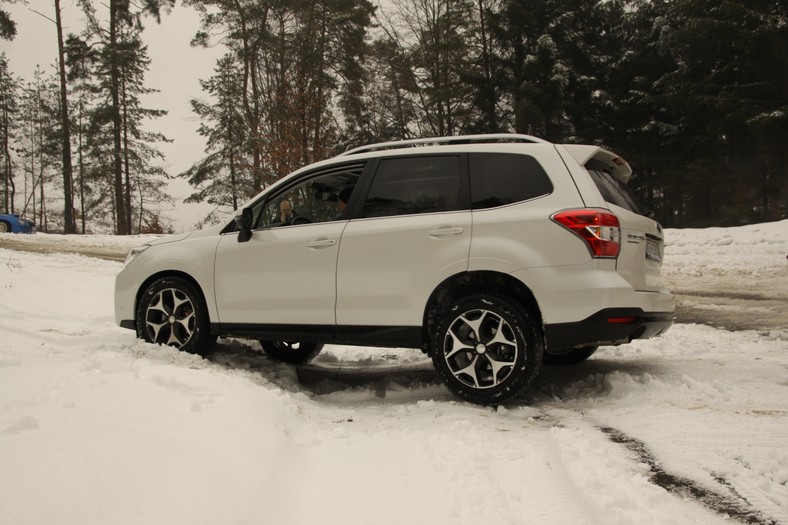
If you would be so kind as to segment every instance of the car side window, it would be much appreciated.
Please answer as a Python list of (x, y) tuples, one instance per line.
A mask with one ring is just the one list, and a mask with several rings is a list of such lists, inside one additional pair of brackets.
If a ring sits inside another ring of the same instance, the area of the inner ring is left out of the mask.
[(345, 210), (363, 170), (363, 164), (337, 168), (308, 177), (265, 200), (260, 211), (253, 209), (257, 218), (257, 228), (265, 228), (327, 222), (344, 219)]
[(493, 153), (474, 153), (469, 156), (471, 198), (473, 209), (482, 209), (496, 207), (523, 201), (550, 194), (553, 190), (552, 184), (546, 172), (537, 160), (529, 155)]
[(363, 217), (374, 217), (418, 214), (451, 211), (462, 209), (464, 204), (461, 176), (460, 156), (446, 156), (419, 156), (400, 158), (385, 159), (380, 162), (361, 213)]

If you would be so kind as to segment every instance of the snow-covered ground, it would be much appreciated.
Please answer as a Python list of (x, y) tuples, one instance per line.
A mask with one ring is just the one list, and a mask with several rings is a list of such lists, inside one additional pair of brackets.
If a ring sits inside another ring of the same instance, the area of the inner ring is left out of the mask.
[[(209, 360), (146, 344), (113, 324), (112, 285), (121, 263), (68, 254), (39, 254), (6, 249), (13, 242), (81, 244), (117, 252), (141, 241), (114, 237), (1, 236), (0, 244), (0, 524), (359, 524), (553, 524), (788, 523), (788, 328), (731, 332), (694, 324), (677, 324), (664, 337), (601, 350), (583, 366), (544, 369), (536, 387), (522, 400), (494, 410), (457, 402), (431, 374), (429, 362), (417, 351), (328, 347), (314, 365), (301, 370), (267, 360), (252, 342), (223, 341)], [(785, 294), (788, 288), (788, 221), (728, 229), (670, 230), (664, 274), (685, 289), (717, 292), (745, 287)]]

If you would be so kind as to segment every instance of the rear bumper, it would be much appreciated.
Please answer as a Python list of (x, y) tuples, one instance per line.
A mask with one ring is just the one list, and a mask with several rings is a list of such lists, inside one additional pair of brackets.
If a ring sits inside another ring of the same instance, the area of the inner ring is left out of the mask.
[(645, 312), (639, 308), (609, 308), (600, 311), (581, 321), (577, 322), (550, 324), (545, 325), (545, 330), (548, 351), (587, 346), (612, 345), (628, 343), (635, 339), (645, 339), (658, 336), (665, 332), (672, 326), (675, 316), (675, 312)]

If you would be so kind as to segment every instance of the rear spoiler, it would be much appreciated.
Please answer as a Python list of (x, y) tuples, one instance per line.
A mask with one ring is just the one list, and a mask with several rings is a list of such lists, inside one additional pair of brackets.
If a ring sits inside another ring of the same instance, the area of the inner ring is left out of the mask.
[(590, 160), (595, 160), (601, 162), (610, 169), (612, 175), (622, 182), (627, 183), (632, 174), (631, 168), (625, 160), (612, 152), (597, 146), (569, 144), (562, 145), (581, 166), (585, 166)]

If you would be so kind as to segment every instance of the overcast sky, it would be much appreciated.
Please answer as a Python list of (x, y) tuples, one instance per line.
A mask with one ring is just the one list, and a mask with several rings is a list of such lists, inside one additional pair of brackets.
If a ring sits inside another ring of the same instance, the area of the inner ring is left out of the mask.
[[(178, 5), (170, 15), (164, 15), (160, 25), (151, 18), (145, 18), (143, 38), (147, 44), (151, 64), (146, 77), (147, 87), (161, 91), (148, 97), (146, 103), (148, 108), (166, 110), (169, 114), (149, 124), (149, 131), (162, 133), (175, 142), (168, 144), (160, 144), (159, 148), (166, 156), (165, 169), (172, 175), (182, 172), (202, 157), (205, 142), (197, 133), (198, 122), (190, 107), (189, 99), (204, 96), (197, 80), (210, 78), (216, 60), (223, 52), (219, 49), (190, 48), (189, 42), (199, 26), (199, 15), (192, 9)], [(26, 80), (32, 79), (37, 64), (47, 73), (52, 73), (57, 60), (57, 38), (54, 23), (31, 11), (33, 9), (54, 19), (54, 2), (50, 0), (29, 0), (28, 5), (10, 4), (3, 5), (17, 24), (17, 37), (12, 41), (0, 40), (0, 51), (4, 51), (8, 57), (11, 71)], [(183, 205), (181, 201), (189, 192), (188, 184), (180, 180), (170, 185), (170, 192), (176, 201), (176, 208), (167, 213), (175, 222), (176, 231), (189, 229), (210, 206)], [(75, 0), (61, 0), (65, 28), (64, 33), (80, 33), (83, 29), (82, 13)], [(98, 7), (104, 3), (94, 2)]]

